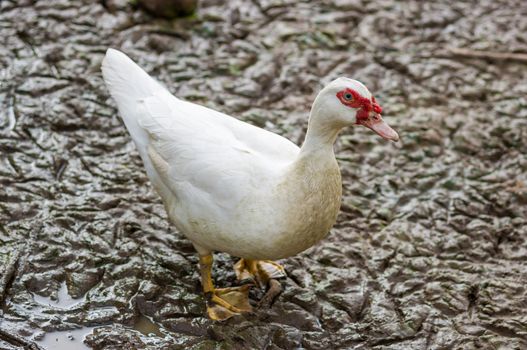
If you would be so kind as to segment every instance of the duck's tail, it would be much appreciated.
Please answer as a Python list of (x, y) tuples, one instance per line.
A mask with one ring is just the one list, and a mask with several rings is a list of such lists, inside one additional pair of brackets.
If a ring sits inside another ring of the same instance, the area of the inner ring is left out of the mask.
[(132, 138), (143, 161), (147, 174), (154, 186), (161, 196), (170, 191), (163, 183), (148, 153), (149, 135), (145, 129), (141, 127), (139, 122), (145, 112), (141, 102), (142, 100), (151, 96), (157, 92), (165, 89), (157, 81), (152, 78), (142, 69), (123, 53), (117, 50), (109, 48), (102, 63), (102, 72), (104, 80), (111, 95), (117, 103), (119, 113), (125, 124)]
[(121, 116), (144, 161), (147, 159), (148, 134), (139, 124), (140, 113), (142, 109), (139, 106), (140, 101), (145, 98), (150, 96), (163, 87), (123, 53), (117, 50), (109, 48), (107, 51), (102, 63), (102, 74), (107, 87), (117, 104), (118, 109)]

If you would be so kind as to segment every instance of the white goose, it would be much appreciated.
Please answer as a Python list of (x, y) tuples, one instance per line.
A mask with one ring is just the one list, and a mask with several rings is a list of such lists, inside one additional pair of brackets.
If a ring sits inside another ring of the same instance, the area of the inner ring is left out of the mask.
[(341, 175), (333, 150), (333, 144), (340, 130), (346, 126), (361, 125), (368, 127), (384, 138), (397, 141), (399, 135), (382, 120), (380, 107), (365, 86), (356, 80), (339, 78), (328, 84), (316, 97), (311, 112), (305, 141), (301, 148), (280, 136), (205, 107), (176, 98), (124, 54), (114, 49), (108, 49), (102, 65), (103, 77), (143, 161), (149, 178), (162, 199), (169, 218), (179, 231), (191, 240), (199, 255), (203, 289), (209, 300), (207, 310), (210, 318), (219, 320), (252, 310), (247, 298), (248, 286), (219, 289), (214, 287), (211, 279), (212, 251), (219, 251), (243, 258), (234, 266), (239, 279), (251, 277), (263, 285), (271, 278), (284, 276), (284, 268), (272, 261), (294, 255), (307, 249), (326, 236), (336, 220), (341, 200)]

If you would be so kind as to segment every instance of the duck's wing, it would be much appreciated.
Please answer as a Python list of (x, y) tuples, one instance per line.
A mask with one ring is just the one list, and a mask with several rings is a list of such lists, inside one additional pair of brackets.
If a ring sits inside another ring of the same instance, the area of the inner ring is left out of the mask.
[(120, 114), (137, 147), (142, 158), (148, 175), (159, 192), (164, 197), (170, 193), (183, 200), (188, 200), (188, 205), (201, 205), (207, 202), (221, 206), (234, 205), (248, 192), (262, 184), (298, 155), (299, 148), (283, 137), (253, 126), (221, 113), (195, 104), (177, 99), (125, 55), (117, 50), (109, 49), (102, 65), (103, 77), (118, 106)]
[(139, 102), (140, 113), (139, 124), (150, 136), (148, 154), (164, 183), (181, 199), (199, 196), (209, 196), (218, 205), (236, 205), (248, 192), (259, 188), (276, 175), (286, 166), (294, 160), (299, 151), (298, 147), (283, 137), (253, 126), (221, 113), (199, 105), (177, 99), (164, 89)]

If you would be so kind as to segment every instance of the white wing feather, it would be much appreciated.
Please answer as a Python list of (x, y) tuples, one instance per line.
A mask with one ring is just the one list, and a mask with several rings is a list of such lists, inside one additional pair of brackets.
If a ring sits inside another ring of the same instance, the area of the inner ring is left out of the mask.
[(179, 100), (163, 89), (140, 102), (144, 112), (139, 120), (139, 125), (151, 135), (150, 146), (169, 165), (166, 174), (161, 174), (165, 183), (177, 197), (183, 200), (195, 196), (199, 191), (204, 195), (209, 195), (216, 205), (226, 208), (237, 204), (250, 191), (261, 187), (298, 155), (298, 147), (282, 137), (255, 127), (213, 110), (191, 103)]
[[(227, 208), (237, 204), (247, 193), (265, 186), (265, 182), (296, 158), (300, 149), (288, 140), (275, 134), (243, 122), (224, 114), (199, 105), (177, 99), (125, 55), (118, 51), (109, 49), (103, 62), (103, 75), (107, 85), (118, 106), (121, 115), (134, 141), (145, 164), (148, 175), (161, 195), (165, 198), (169, 190), (179, 201), (193, 200), (186, 203), (196, 207), (195, 210)], [(149, 150), (156, 154), (167, 163), (161, 168), (149, 154)]]

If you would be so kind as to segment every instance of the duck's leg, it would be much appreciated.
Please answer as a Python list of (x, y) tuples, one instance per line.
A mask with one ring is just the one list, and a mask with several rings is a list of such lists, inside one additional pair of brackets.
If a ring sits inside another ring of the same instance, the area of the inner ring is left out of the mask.
[(251, 305), (249, 304), (248, 293), (251, 286), (249, 285), (245, 285), (240, 287), (224, 288), (220, 289), (214, 288), (211, 275), (213, 259), (212, 253), (207, 255), (204, 255), (199, 258), (202, 283), (204, 293), (207, 298), (207, 312), (209, 317), (214, 320), (224, 320), (241, 313), (253, 311)]
[(233, 266), (236, 273), (238, 280), (242, 281), (248, 279), (250, 279), (257, 283), (261, 288), (265, 288), (271, 279), (277, 279), (286, 277), (286, 275), (284, 267), (273, 261), (267, 260), (258, 260), (244, 259), (242, 258)]

